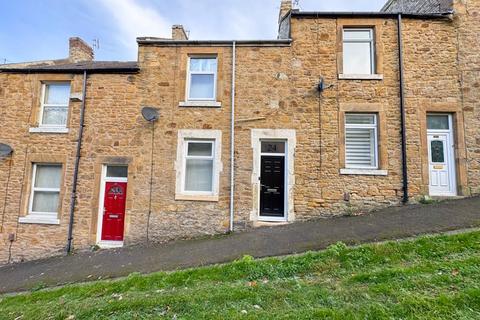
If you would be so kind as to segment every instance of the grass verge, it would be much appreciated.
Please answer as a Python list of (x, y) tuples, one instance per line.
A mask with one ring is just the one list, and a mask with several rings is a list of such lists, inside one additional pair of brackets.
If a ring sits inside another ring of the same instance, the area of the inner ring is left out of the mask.
[(331, 246), (327, 250), (289, 257), (258, 260), (248, 257), (228, 264), (167, 273), (162, 272), (146, 275), (133, 274), (125, 279), (67, 286), (50, 290), (42, 290), (10, 297), (0, 297), (0, 319), (233, 319), (453, 319), (480, 319), (480, 231), (461, 234), (422, 237), (407, 241), (366, 245), (350, 248), (341, 243)]

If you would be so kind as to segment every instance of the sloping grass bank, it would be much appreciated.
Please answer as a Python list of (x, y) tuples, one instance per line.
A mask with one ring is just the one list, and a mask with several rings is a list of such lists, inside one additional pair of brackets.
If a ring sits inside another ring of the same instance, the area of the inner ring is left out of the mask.
[(340, 243), (324, 251), (295, 256), (257, 260), (247, 257), (229, 264), (168, 273), (157, 273), (145, 276), (134, 274), (119, 281), (102, 281), (80, 285), (74, 285), (52, 290), (43, 290), (11, 297), (0, 297), (0, 319), (242, 319), (462, 319), (480, 319), (480, 232), (470, 232), (465, 234), (424, 237), (409, 241), (366, 245), (350, 248)]

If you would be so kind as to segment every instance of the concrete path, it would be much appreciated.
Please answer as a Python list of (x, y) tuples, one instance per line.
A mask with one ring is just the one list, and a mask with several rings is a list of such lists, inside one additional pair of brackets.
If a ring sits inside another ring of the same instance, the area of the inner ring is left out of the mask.
[(208, 239), (172, 242), (168, 244), (145, 247), (140, 246), (72, 255), (25, 263), (0, 267), (0, 293), (15, 292), (29, 289), (41, 283), (48, 286), (125, 276), (133, 272), (146, 273), (163, 270), (172, 270), (232, 261), (246, 255), (261, 257), (282, 255), (322, 249), (333, 243), (341, 241), (351, 244), (401, 238), (428, 233), (433, 233), (480, 226), (480, 198), (470, 198), (431, 205), (420, 205), (390, 208), (366, 215), (355, 217), (343, 217), (306, 222), (269, 228), (262, 228), (240, 233)]

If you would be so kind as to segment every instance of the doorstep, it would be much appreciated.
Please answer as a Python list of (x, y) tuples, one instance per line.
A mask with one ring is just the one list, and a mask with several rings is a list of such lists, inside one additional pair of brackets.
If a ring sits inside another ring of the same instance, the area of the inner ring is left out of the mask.
[(284, 221), (268, 221), (256, 220), (258, 221), (253, 221), (253, 226), (254, 228), (261, 227), (271, 227), (287, 225), (291, 223), (292, 222)]
[(97, 243), (97, 244), (100, 248), (105, 249), (118, 248), (123, 247), (124, 244), (123, 241), (109, 241), (103, 240)]
[(439, 201), (450, 200), (459, 200), (467, 198), (464, 196), (429, 196), (431, 199)]

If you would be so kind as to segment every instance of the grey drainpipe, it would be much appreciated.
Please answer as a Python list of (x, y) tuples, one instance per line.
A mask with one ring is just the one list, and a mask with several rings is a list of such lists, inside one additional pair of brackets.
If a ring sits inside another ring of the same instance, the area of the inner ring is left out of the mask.
[(231, 118), (230, 141), (230, 203), (230, 216), (229, 231), (232, 232), (234, 231), (234, 192), (235, 176), (234, 169), (235, 161), (234, 157), (235, 147), (235, 88), (236, 66), (236, 41), (232, 41), (232, 71), (231, 94)]
[(74, 216), (75, 206), (77, 194), (77, 187), (79, 167), (83, 134), (84, 126), (84, 121), (86, 93), (87, 74), (87, 70), (84, 70), (83, 75), (82, 100), (81, 108), (80, 113), (80, 118), (78, 138), (77, 143), (75, 165), (73, 179), (71, 198), (70, 209), (70, 213), (68, 231), (67, 253), (71, 253), (72, 249), (73, 232)]
[(402, 23), (402, 14), (398, 12), (398, 44), (399, 66), (400, 93), (400, 103), (401, 123), (402, 163), (403, 198), (402, 201), (405, 205), (409, 200), (408, 187), (408, 174), (407, 161), (406, 130), (405, 98), (404, 91), (404, 76), (403, 53)]

